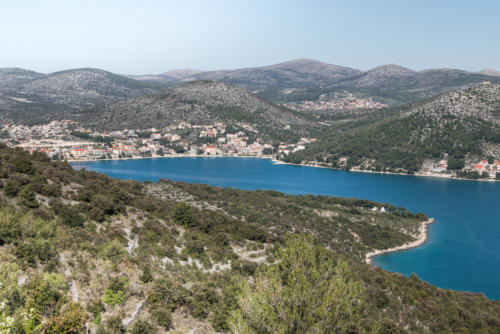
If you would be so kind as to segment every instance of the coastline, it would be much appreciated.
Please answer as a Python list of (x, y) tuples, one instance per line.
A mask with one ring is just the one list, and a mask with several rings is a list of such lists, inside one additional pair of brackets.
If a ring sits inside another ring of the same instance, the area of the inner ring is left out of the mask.
[[(199, 157), (212, 158), (255, 158), (272, 160), (273, 164), (279, 164), (296, 166), (328, 169), (335, 170), (342, 170), (344, 169), (310, 164), (300, 164), (281, 161), (271, 156), (259, 156), (237, 155), (200, 155), (170, 154), (162, 156), (138, 157), (140, 156), (123, 158), (89, 159), (68, 159), (67, 162), (75, 163), (80, 162), (92, 162), (101, 161), (124, 160), (146, 159), (173, 158), (195, 158)], [(347, 170), (347, 172), (367, 173), (387, 175), (411, 176), (439, 178), (464, 181), (487, 182), (500, 182), (500, 180), (490, 179), (473, 179), (459, 178), (449, 174), (429, 174), (417, 173), (413, 174), (390, 172), (382, 172), (366, 170), (353, 169)]]
[(419, 228), (417, 238), (416, 240), (402, 245), (387, 249), (381, 250), (375, 250), (371, 252), (366, 253), (365, 258), (365, 262), (372, 265), (372, 259), (376, 256), (393, 252), (401, 251), (417, 247), (423, 245), (428, 239), (428, 226), (434, 222), (434, 218), (430, 218), (427, 220), (422, 222)]
[(173, 154), (168, 155), (160, 156), (138, 157), (140, 156), (123, 158), (89, 159), (67, 159), (66, 161), (71, 163), (84, 162), (112, 161), (114, 160), (118, 161), (123, 160), (151, 159), (172, 158), (197, 158), (201, 157), (210, 158), (253, 158), (268, 159), (275, 160), (270, 156), (251, 156), (229, 155), (195, 155)]
[(419, 173), (419, 172), (413, 174), (392, 172), (381, 172), (375, 171), (354, 169), (346, 170), (339, 168), (315, 165), (311, 164), (293, 163), (286, 162), (272, 158), (272, 161), (276, 164), (282, 164), (298, 166), (320, 168), (336, 170), (341, 170), (349, 172), (366, 173), (378, 174), (387, 175), (412, 176), (424, 177), (439, 178), (443, 178), (453, 180), (467, 181), (490, 182), (500, 182), (500, 180), (490, 179), (475, 179), (459, 178), (449, 174), (438, 174), (434, 173), (430, 174)]

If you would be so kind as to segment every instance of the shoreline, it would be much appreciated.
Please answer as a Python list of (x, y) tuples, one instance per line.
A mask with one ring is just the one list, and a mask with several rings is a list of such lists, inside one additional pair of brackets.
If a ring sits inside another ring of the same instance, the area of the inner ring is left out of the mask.
[(356, 169), (346, 170), (339, 168), (309, 164), (300, 164), (281, 161), (271, 156), (258, 156), (236, 155), (200, 155), (170, 154), (169, 155), (144, 157), (138, 157), (95, 159), (67, 159), (66, 161), (71, 163), (84, 162), (110, 161), (117, 160), (155, 159), (164, 158), (196, 158), (200, 157), (211, 158), (255, 158), (271, 160), (274, 164), (281, 165), (288, 165), (306, 167), (318, 168), (336, 170), (349, 172), (364, 173), (387, 175), (412, 176), (423, 177), (438, 178), (463, 181), (488, 182), (500, 182), (500, 180), (492, 179), (473, 179), (459, 178), (449, 174), (429, 174), (417, 173), (413, 174), (392, 172), (382, 172)]
[(365, 254), (365, 263), (372, 264), (374, 257), (384, 254), (400, 251), (406, 250), (418, 247), (426, 243), (428, 239), (428, 228), (430, 224), (434, 223), (434, 218), (430, 218), (427, 220), (422, 222), (418, 230), (419, 235), (415, 237), (418, 238), (414, 241), (406, 243), (402, 245), (387, 249), (381, 250), (376, 250), (369, 252)]
[(67, 159), (66, 161), (71, 163), (84, 162), (88, 162), (111, 161), (128, 160), (149, 159), (173, 158), (197, 158), (201, 157), (210, 158), (256, 158), (273, 160), (272, 156), (250, 156), (228, 155), (195, 155), (173, 154), (161, 156), (137, 157), (118, 158), (94, 159)]
[(310, 164), (305, 164), (299, 163), (301, 164), (286, 162), (272, 158), (273, 162), (276, 164), (283, 164), (288, 165), (308, 167), (329, 169), (349, 172), (366, 173), (386, 175), (412, 176), (437, 178), (441, 178), (453, 180), (467, 181), (490, 182), (500, 182), (500, 180), (490, 179), (475, 179), (459, 178), (449, 174), (435, 174), (437, 173), (430, 174), (418, 173), (412, 174), (404, 173), (375, 171), (354, 169), (346, 170), (340, 168), (321, 166)]

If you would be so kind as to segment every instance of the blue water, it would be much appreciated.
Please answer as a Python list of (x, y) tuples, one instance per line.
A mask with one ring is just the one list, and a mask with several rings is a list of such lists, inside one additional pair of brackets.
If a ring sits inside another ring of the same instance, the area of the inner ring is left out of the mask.
[(418, 248), (376, 257), (374, 263), (387, 270), (407, 274), (416, 273), (421, 279), (443, 288), (486, 293), (489, 298), (500, 299), (500, 183), (463, 181), (426, 177), (357, 173), (307, 167), (273, 164), (271, 160), (235, 158), (165, 158), (161, 159), (150, 159), (72, 163), (75, 168), (85, 168), (123, 179), (148, 180), (156, 181), (161, 178), (251, 190), (256, 189), (272, 189), (292, 194), (317, 194), (360, 198), (400, 205), (415, 212), (421, 211), (436, 219), (436, 223), (430, 226), (429, 242)]

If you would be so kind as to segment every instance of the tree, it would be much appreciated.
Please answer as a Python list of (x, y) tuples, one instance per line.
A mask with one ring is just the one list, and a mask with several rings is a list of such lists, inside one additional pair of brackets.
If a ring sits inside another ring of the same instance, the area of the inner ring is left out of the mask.
[(180, 224), (189, 226), (192, 224), (193, 220), (192, 214), (192, 210), (191, 206), (184, 202), (179, 202), (174, 208), (174, 218), (176, 222)]
[(265, 155), (269, 155), (273, 154), (273, 149), (271, 148), (264, 148), (262, 152)]
[(326, 250), (322, 247), (315, 245), (312, 237), (301, 235), (292, 235), (287, 237), (283, 248), (279, 249), (277, 253), (278, 263), (262, 268), (256, 277), (255, 284), (252, 288), (247, 282), (242, 283), (242, 291), (238, 299), (239, 310), (235, 312), (230, 320), (232, 331), (237, 333), (328, 333), (345, 332), (356, 326), (364, 301), (364, 290), (360, 283), (353, 280), (346, 261), (339, 261), (336, 265)]
[(84, 219), (76, 209), (69, 205), (64, 205), (66, 206), (63, 206), (59, 214), (60, 217), (63, 224), (67, 225), (71, 227), (79, 227), (83, 226), (84, 220)]
[(30, 159), (29, 154), (22, 152), (23, 153), (18, 153), (14, 158), (12, 162), (13, 162), (13, 170), (19, 173), (30, 173), (33, 171), (33, 167), (31, 162)]
[(19, 185), (14, 180), (8, 179), (4, 184), (3, 190), (5, 195), (8, 197), (13, 197), (17, 195), (19, 191)]
[(462, 158), (450, 158), (448, 161), (448, 169), (453, 170), (460, 170), (464, 168), (465, 166), (465, 160)]
[(20, 203), (25, 206), (29, 208), (38, 208), (39, 204), (36, 198), (36, 195), (31, 185), (26, 185), (21, 191), (19, 195), (20, 195)]

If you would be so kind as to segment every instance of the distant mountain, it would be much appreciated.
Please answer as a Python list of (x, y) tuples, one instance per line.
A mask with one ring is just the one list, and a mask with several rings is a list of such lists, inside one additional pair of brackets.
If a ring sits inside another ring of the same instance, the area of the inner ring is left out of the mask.
[(23, 84), (34, 80), (39, 79), (46, 77), (46, 75), (32, 71), (19, 68), (0, 68), (0, 88), (5, 88), (11, 86), (15, 86)]
[(377, 123), (363, 126), (348, 133), (328, 135), (305, 151), (289, 157), (290, 161), (298, 162), (305, 161), (321, 161), (337, 167), (340, 157), (349, 158), (347, 166), (356, 166), (373, 159), (372, 167), (382, 170), (401, 169), (414, 172), (419, 169), (425, 159), (439, 159), (447, 155), (454, 166), (463, 166), (464, 159), (475, 158), (500, 158), (500, 85), (484, 84), (465, 90), (459, 90), (445, 93), (422, 102), (402, 108), (395, 115)]
[(202, 71), (194, 69), (180, 69), (178, 70), (174, 70), (165, 72), (159, 75), (161, 75), (161, 76), (173, 78), (181, 80), (197, 74), (201, 72), (203, 72)]
[(27, 122), (34, 123), (49, 120), (52, 112), (69, 110), (106, 102), (149, 95), (186, 82), (204, 80), (215, 80), (236, 85), (254, 94), (258, 97), (280, 104), (293, 102), (298, 103), (306, 101), (329, 101), (341, 96), (351, 96), (371, 100), (392, 106), (418, 101), (447, 91), (468, 88), (484, 81), (500, 84), (500, 76), (497, 71), (487, 70), (475, 73), (451, 69), (437, 69), (416, 71), (396, 65), (383, 65), (367, 71), (363, 71), (307, 59), (300, 59), (267, 66), (232, 70), (210, 71), (201, 71), (193, 69), (185, 69), (170, 71), (156, 75), (123, 76), (97, 69), (77, 69), (45, 74), (17, 68), (8, 68), (0, 69), (0, 121), (9, 122)]
[(484, 81), (488, 81), (496, 83), (500, 83), (500, 77), (469, 72), (453, 69), (434, 69), (418, 71), (414, 71), (406, 68), (394, 65), (385, 65), (373, 69), (363, 73), (362, 75), (356, 78), (338, 83), (324, 89), (323, 93), (328, 92), (347, 91), (356, 95), (366, 97), (372, 98), (390, 105), (397, 105), (421, 100), (447, 91), (468, 88)]
[(327, 85), (362, 73), (358, 70), (324, 63), (307, 59), (306, 58), (263, 67), (249, 68), (235, 70), (215, 71), (197, 73), (184, 79), (187, 80), (195, 79), (202, 80), (208, 79), (213, 80), (217, 80), (234, 84), (240, 85), (248, 89), (255, 89), (271, 87), (281, 87), (285, 88), (310, 86), (311, 84), (316, 85)]
[(0, 69), (0, 121), (38, 121), (42, 118), (50, 118), (50, 113), (54, 111), (66, 110), (71, 108), (87, 106), (108, 101), (151, 94), (159, 90), (165, 86), (139, 81), (98, 69), (79, 69), (69, 70), (48, 74), (43, 74), (21, 69)]
[(241, 122), (254, 125), (260, 132), (276, 138), (283, 134), (288, 137), (293, 134), (301, 135), (307, 133), (307, 129), (317, 126), (310, 115), (293, 111), (261, 99), (234, 85), (213, 81), (196, 81), (183, 84), (154, 95), (105, 103), (65, 116), (79, 120), (88, 126), (99, 129), (113, 129), (159, 127), (175, 121), (188, 121), (194, 124), (212, 124), (216, 122), (224, 122), (230, 124)]
[(484, 69), (484, 70), (477, 72), (477, 73), (490, 76), (500, 76), (500, 72), (492, 69)]
[(262, 98), (278, 103), (324, 100), (332, 99), (336, 93), (349, 93), (362, 98), (370, 98), (391, 105), (398, 105), (427, 98), (434, 95), (451, 90), (470, 87), (483, 81), (489, 81), (500, 84), (500, 78), (495, 71), (489, 70), (475, 73), (452, 69), (436, 69), (416, 71), (397, 65), (384, 65), (365, 71), (329, 64), (308, 59), (299, 59), (268, 66), (231, 70), (209, 71), (204, 72), (180, 70), (181, 75), (171, 75), (174, 71), (155, 76), (133, 77), (137, 79), (169, 83), (197, 80), (216, 80), (237, 85), (251, 91)]
[(128, 75), (127, 77), (137, 80), (144, 81), (160, 82), (169, 83), (177, 83), (185, 79), (195, 75), (203, 71), (193, 69), (179, 69), (165, 72), (158, 75), (151, 74), (147, 75)]

